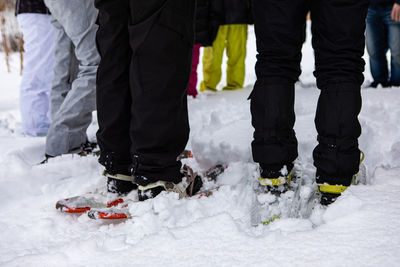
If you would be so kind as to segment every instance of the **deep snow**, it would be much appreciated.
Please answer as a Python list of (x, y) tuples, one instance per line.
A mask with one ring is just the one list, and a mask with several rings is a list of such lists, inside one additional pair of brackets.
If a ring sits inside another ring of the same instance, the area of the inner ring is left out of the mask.
[[(175, 194), (164, 194), (153, 200), (134, 204), (130, 209), (135, 219), (118, 223), (92, 221), (85, 215), (70, 215), (59, 213), (55, 208), (55, 202), (61, 198), (105, 188), (105, 180), (101, 175), (102, 169), (95, 157), (65, 156), (51, 160), (46, 165), (34, 165), (43, 154), (45, 138), (23, 137), (20, 132), (20, 117), (18, 109), (18, 91), (20, 80), (17, 54), (13, 58), (13, 73), (7, 74), (2, 60), (0, 66), (0, 201), (2, 206), (0, 220), (0, 266), (243, 266), (400, 266), (400, 88), (382, 89), (363, 89), (363, 108), (360, 118), (363, 130), (359, 145), (366, 155), (365, 164), (368, 171), (368, 185), (351, 186), (339, 200), (326, 210), (317, 207), (309, 218), (280, 219), (266, 226), (252, 227), (249, 222), (252, 193), (250, 182), (256, 168), (251, 158), (250, 144), (253, 130), (250, 121), (248, 96), (255, 79), (253, 68), (256, 53), (253, 31), (250, 27), (248, 48), (246, 86), (243, 90), (200, 94), (197, 99), (189, 99), (191, 133), (188, 148), (192, 149), (197, 158), (190, 163), (200, 171), (218, 162), (230, 165), (218, 182), (224, 186), (211, 197), (195, 200), (178, 200)], [(313, 63), (309, 34), (303, 55), (301, 83), (296, 85), (296, 130), (299, 141), (299, 152), (305, 175), (312, 181), (315, 170), (312, 164), (312, 150), (316, 143), (316, 133), (313, 120), (319, 92), (312, 77)], [(90, 138), (94, 138), (96, 129), (95, 119), (88, 132)], [(370, 80), (370, 74), (366, 70), (366, 79)]]

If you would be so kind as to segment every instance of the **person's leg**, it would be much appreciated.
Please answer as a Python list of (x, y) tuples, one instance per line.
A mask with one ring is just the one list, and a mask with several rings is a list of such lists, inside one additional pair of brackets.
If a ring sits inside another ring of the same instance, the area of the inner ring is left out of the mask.
[(51, 23), (56, 33), (56, 39), (54, 49), (55, 65), (53, 69), (53, 77), (51, 90), (50, 95), (50, 111), (52, 120), (55, 118), (58, 111), (66, 96), (71, 88), (71, 84), (73, 79), (73, 75), (71, 71), (74, 60), (73, 51), (73, 46), (72, 42), (65, 33), (64, 29), (60, 23), (52, 16)]
[(43, 40), (43, 47), (45, 47), (43, 54), (43, 61), (46, 62), (41, 71), (41, 82), (43, 86), (47, 88), (47, 97), (49, 102), (49, 106), (47, 112), (47, 117), (51, 119), (51, 94), (54, 78), (54, 70), (56, 61), (55, 60), (55, 45), (57, 38), (57, 34), (52, 24), (52, 19), (51, 15), (46, 15), (47, 17), (45, 21), (45, 26), (46, 32), (42, 32)]
[(196, 90), (197, 84), (197, 68), (199, 63), (199, 59), (200, 53), (201, 44), (195, 44), (193, 50), (193, 56), (191, 74), (189, 83), (188, 94), (189, 95), (195, 97), (197, 96), (197, 88)]
[(388, 49), (388, 29), (384, 22), (384, 18), (382, 13), (380, 10), (376, 10), (369, 8), (367, 16), (366, 37), (366, 43), (367, 49), (369, 56), (371, 73), (374, 80), (374, 84), (379, 84), (387, 85), (389, 77), (388, 74), (388, 64), (386, 56)]
[(391, 18), (391, 9), (388, 9), (385, 13), (385, 24), (387, 25), (388, 33), (388, 43), (391, 54), (391, 64), (390, 79), (389, 84), (393, 86), (400, 86), (400, 22), (393, 21)]
[(114, 175), (117, 174), (130, 175), (129, 167), (132, 161), (130, 152), (131, 142), (129, 133), (131, 118), (130, 112), (132, 103), (129, 85), (129, 69), (132, 53), (129, 44), (129, 36), (128, 27), (130, 14), (129, 11), (129, 3), (125, 0), (96, 0), (95, 4), (99, 12), (99, 27), (96, 38), (97, 45), (101, 58), (97, 74), (97, 112), (99, 127), (97, 134), (97, 139), (101, 152), (99, 162), (105, 166), (107, 173)]
[(99, 57), (95, 43), (95, 36), (97, 29), (95, 23), (97, 16), (97, 11), (94, 7), (93, 0), (88, 1), (72, 0), (46, 0), (46, 4), (51, 12), (53, 17), (62, 25), (67, 35), (71, 40), (75, 47), (74, 52), (79, 64), (77, 76), (72, 82), (71, 89), (65, 98), (52, 122), (47, 139), (46, 146), (46, 155), (55, 156), (66, 153), (72, 152), (86, 142), (87, 138), (86, 133), (87, 128), (92, 120), (92, 111), (95, 110), (95, 90), (96, 74), (99, 61)]
[(130, 0), (130, 6), (132, 22), (129, 27), (131, 48), (133, 53), (130, 71), (130, 83), (132, 99), (130, 133), (132, 144), (133, 164), (132, 169), (137, 185), (145, 186), (161, 180), (175, 183), (179, 183), (182, 178), (180, 170), (181, 164), (177, 159), (178, 155), (184, 150), (189, 136), (189, 129), (187, 103), (187, 88), (190, 76), (190, 71), (194, 38), (194, 1), (180, 0), (150, 0), (146, 1)]
[[(359, 171), (360, 151), (358, 147), (358, 138), (362, 132), (358, 117), (361, 107), (361, 97), (360, 88), (364, 78), (363, 73), (365, 64), (362, 58), (365, 45), (365, 20), (368, 7), (368, 0), (351, 1), (345, 2), (341, 0), (313, 0), (311, 10), (312, 20), (313, 46), (315, 50), (316, 64), (315, 74), (318, 87), (321, 91), (318, 103), (315, 121), (318, 134), (318, 144), (314, 151), (314, 164), (317, 169), (317, 183), (321, 185), (326, 184), (333, 186), (329, 187), (324, 186), (325, 193), (329, 194), (336, 190), (341, 190), (350, 184), (354, 175)], [(336, 198), (328, 199), (322, 198), (321, 203), (328, 204)], [(338, 188), (332, 185), (339, 185)]]
[(243, 88), (245, 77), (245, 61), (246, 57), (247, 35), (247, 24), (237, 24), (228, 26), (227, 43), (227, 49), (226, 51), (228, 59), (227, 64), (227, 85), (222, 89), (229, 90)]
[(228, 29), (228, 25), (223, 25), (219, 27), (217, 37), (213, 43), (212, 47), (208, 47), (204, 48), (203, 63), (203, 80), (200, 86), (200, 92), (207, 90), (216, 91), (217, 86), (220, 81), (222, 73), (221, 70), (222, 61), (223, 57), (223, 53), (226, 45), (226, 40)]
[(22, 127), (25, 134), (34, 136), (39, 135), (46, 135), (50, 124), (49, 110), (50, 104), (49, 97), (51, 86), (51, 81), (53, 77), (52, 72), (54, 65), (54, 57), (53, 50), (55, 39), (55, 33), (50, 23), (50, 16), (41, 14), (20, 14), (17, 18), (24, 37), (24, 49), (25, 51), (23, 72), (20, 91), (20, 106), (22, 121)]
[(304, 31), (304, 26), (308, 9), (307, 2), (302, 0), (290, 1), (254, 0), (254, 17), (257, 48), (258, 53), (256, 67), (257, 80), (250, 96), (251, 102), (252, 124), (255, 129), (252, 147), (254, 161), (260, 164), (262, 178), (275, 178), (280, 176), (280, 170), (286, 165), (290, 172), (294, 161), (297, 157), (297, 140), (293, 129), (295, 121), (294, 106), (294, 84), (298, 79), (300, 72), (301, 50)]

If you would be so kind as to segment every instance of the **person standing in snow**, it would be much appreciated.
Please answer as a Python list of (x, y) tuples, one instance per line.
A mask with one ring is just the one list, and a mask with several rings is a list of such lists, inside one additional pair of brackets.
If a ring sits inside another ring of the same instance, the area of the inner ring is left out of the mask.
[(204, 49), (203, 64), (203, 80), (200, 86), (200, 91), (210, 90), (214, 92), (221, 78), (221, 66), (223, 57), (223, 53), (225, 49), (228, 57), (227, 66), (227, 85), (222, 89), (229, 90), (243, 88), (245, 76), (245, 65), (247, 38), (247, 30), (248, 26), (252, 21), (250, 1), (246, 0), (211, 0), (211, 8), (218, 18), (221, 18), (219, 22), (220, 26), (216, 38), (213, 43), (212, 47), (207, 47)]
[(194, 23), (195, 1), (181, 0), (96, 0), (95, 5), (99, 12), (98, 22), (99, 26), (96, 39), (101, 58), (97, 76), (97, 105), (99, 129), (97, 133), (97, 140), (101, 151), (99, 161), (105, 168), (109, 192), (122, 195), (128, 193), (138, 185), (139, 201), (155, 196), (165, 189), (176, 190), (182, 180), (181, 163), (177, 158), (184, 149), (189, 138), (189, 128), (187, 102), (187, 88), (190, 75), (194, 36)]
[(207, 47), (211, 46), (216, 37), (218, 30), (219, 22), (215, 14), (212, 12), (211, 7), (210, 0), (196, 0), (196, 11), (195, 34), (195, 44), (193, 50), (192, 70), (189, 83), (188, 91), (188, 95), (196, 97), (198, 93), (196, 88), (197, 84), (197, 69), (199, 62), (200, 50), (201, 46)]
[[(54, 77), (51, 92), (51, 111), (52, 123), (49, 130), (46, 141), (46, 158), (57, 156), (68, 153), (80, 153), (87, 142), (86, 131), (92, 120), (92, 113), (95, 109), (95, 103), (96, 73), (100, 58), (97, 51), (95, 41), (95, 36), (97, 29), (95, 22), (97, 17), (97, 11), (94, 7), (94, 0), (45, 0), (45, 4), (49, 9), (52, 15), (52, 24), (56, 30), (57, 34), (55, 49), (55, 54), (56, 64), (54, 70)], [(72, 73), (76, 68), (76, 74)]]
[(22, 77), (20, 89), (20, 109), (22, 121), (22, 131), (25, 135), (34, 136), (45, 136), (50, 126), (50, 99), (51, 82), (53, 77), (52, 72), (55, 63), (54, 56), (54, 52), (55, 32), (50, 23), (51, 17), (47, 8), (42, 0), (17, 0), (16, 5), (16, 13), (19, 26), (23, 34), (24, 44), (24, 59)]
[(293, 129), (295, 121), (294, 105), (295, 91), (294, 85), (300, 74), (301, 51), (307, 12), (311, 11), (313, 43), (316, 61), (314, 74), (317, 80), (317, 85), (321, 92), (318, 102), (315, 121), (318, 134), (318, 144), (313, 153), (316, 170), (316, 179), (321, 196), (321, 203), (327, 205), (331, 203), (351, 184), (353, 176), (359, 171), (360, 157), (358, 141), (361, 131), (358, 115), (361, 109), (361, 99), (360, 88), (364, 78), (363, 73), (365, 64), (362, 58), (365, 45), (365, 21), (369, 0), (300, 0), (288, 1), (254, 0), (253, 5), (255, 29), (258, 53), (256, 67), (257, 80), (250, 96), (251, 102), (252, 124), (255, 129), (252, 145), (253, 158), (260, 166), (260, 182), (268, 180), (273, 184), (277, 181), (288, 183), (288, 176), (298, 155), (296, 134)]
[[(368, 87), (376, 88), (380, 83), (383, 87), (396, 86), (400, 86), (400, 0), (371, 0), (367, 16), (367, 20), (366, 39), (367, 49), (370, 59), (370, 63), (371, 73), (374, 80)], [(390, 74), (389, 76), (388, 65), (386, 55), (389, 49), (391, 53)]]

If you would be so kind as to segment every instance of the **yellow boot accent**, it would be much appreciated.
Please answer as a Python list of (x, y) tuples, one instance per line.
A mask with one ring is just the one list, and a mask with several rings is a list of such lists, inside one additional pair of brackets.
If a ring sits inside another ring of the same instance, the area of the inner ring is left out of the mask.
[(321, 184), (319, 185), (318, 186), (318, 190), (319, 192), (323, 192), (333, 194), (340, 194), (344, 192), (348, 187), (347, 186), (333, 185)]
[[(340, 194), (344, 192), (348, 187), (347, 186), (333, 185), (329, 185), (321, 184), (319, 185), (318, 186), (318, 192), (322, 192), (334, 194)], [(360, 160), (360, 166), (363, 161), (364, 161), (365, 157), (365, 156), (364, 152), (360, 150), (361, 157)], [(358, 173), (353, 176), (351, 184), (356, 184), (355, 181), (356, 177), (358, 174)]]
[(277, 186), (282, 185), (286, 183), (286, 179), (285, 177), (273, 178), (265, 178), (259, 177), (258, 180), (261, 185), (268, 186)]
[(289, 176), (283, 176), (276, 178), (267, 178), (259, 177), (258, 180), (261, 185), (268, 186), (277, 186), (286, 184), (290, 184), (291, 180), (291, 176), (292, 174), (287, 175)]

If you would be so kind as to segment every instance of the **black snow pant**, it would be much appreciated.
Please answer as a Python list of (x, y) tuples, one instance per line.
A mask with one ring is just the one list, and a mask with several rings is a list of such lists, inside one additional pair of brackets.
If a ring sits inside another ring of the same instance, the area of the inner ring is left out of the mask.
[(312, 44), (314, 49), (316, 62), (314, 74), (317, 80), (317, 86), (321, 90), (317, 108), (315, 122), (318, 133), (318, 144), (313, 153), (315, 165), (317, 169), (317, 183), (350, 185), (353, 175), (359, 171), (360, 153), (357, 142), (362, 130), (357, 117), (361, 109), (361, 98), (360, 87), (363, 81), (364, 62), (362, 58), (364, 51), (365, 39), (364, 34), (368, 0), (253, 0), (255, 27), (258, 53), (256, 67), (257, 80), (251, 95), (251, 103), (252, 123), (255, 129), (252, 147), (254, 160), (260, 164), (262, 168), (277, 171), (285, 165), (290, 166), (297, 157), (297, 140), (293, 129), (295, 121), (294, 104), (294, 85), (300, 74), (301, 51), (307, 12), (311, 10), (312, 26)]
[(189, 126), (186, 94), (190, 75), (194, 34), (194, 17), (195, 1), (179, 0), (96, 0), (95, 5), (99, 12), (98, 22), (99, 26), (96, 39), (101, 58), (97, 78), (97, 108), (99, 129), (97, 133), (97, 139), (101, 152), (99, 161), (109, 174), (135, 175), (135, 182), (143, 186), (160, 180), (178, 183), (181, 179), (180, 169), (181, 163), (176, 158), (184, 149), (187, 143), (189, 134)]

